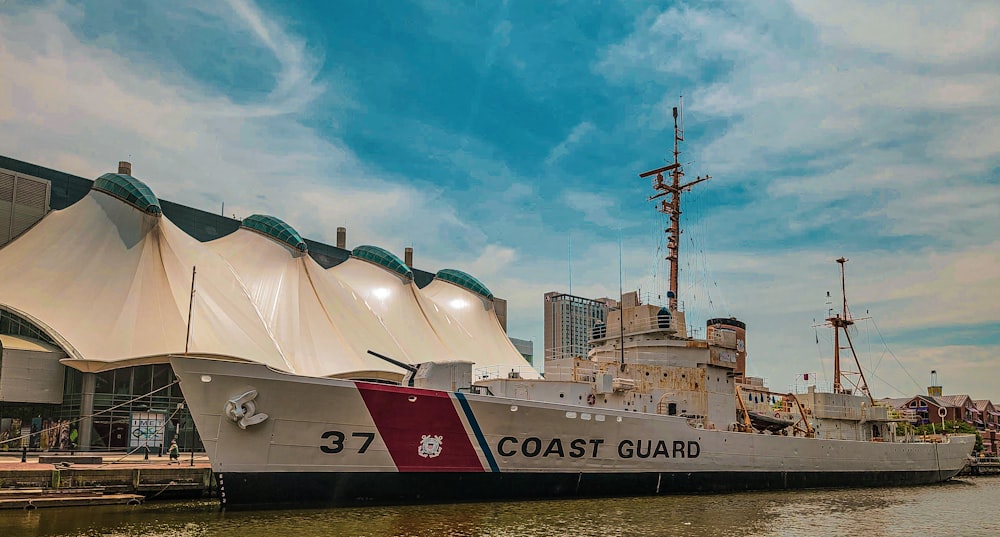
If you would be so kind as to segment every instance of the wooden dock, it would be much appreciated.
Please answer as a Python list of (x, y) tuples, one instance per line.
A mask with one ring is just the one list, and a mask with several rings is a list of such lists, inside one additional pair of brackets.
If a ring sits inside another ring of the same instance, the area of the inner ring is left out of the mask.
[(29, 510), (44, 507), (90, 506), (99, 505), (138, 505), (144, 502), (144, 496), (135, 494), (105, 494), (101, 486), (83, 489), (0, 489), (0, 509), (22, 509)]
[(961, 475), (983, 476), (988, 475), (1000, 475), (1000, 458), (994, 457), (978, 457), (970, 462), (960, 474)]
[(130, 456), (112, 457), (89, 456), (85, 463), (78, 455), (73, 461), (59, 460), (44, 455), (22, 463), (19, 458), (0, 458), (0, 509), (28, 509), (57, 506), (124, 505), (136, 505), (150, 500), (210, 497), (215, 488), (214, 476), (207, 461), (201, 460), (192, 465), (186, 461), (179, 465), (171, 465), (167, 459)]

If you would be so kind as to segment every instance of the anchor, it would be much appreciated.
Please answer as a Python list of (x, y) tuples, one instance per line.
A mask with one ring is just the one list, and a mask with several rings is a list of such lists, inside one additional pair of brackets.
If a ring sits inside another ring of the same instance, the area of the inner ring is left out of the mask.
[(256, 413), (256, 407), (254, 401), (258, 394), (257, 390), (250, 390), (241, 395), (230, 399), (226, 402), (224, 412), (229, 419), (237, 424), (240, 428), (245, 430), (247, 427), (261, 423), (267, 419), (268, 415), (264, 413)]

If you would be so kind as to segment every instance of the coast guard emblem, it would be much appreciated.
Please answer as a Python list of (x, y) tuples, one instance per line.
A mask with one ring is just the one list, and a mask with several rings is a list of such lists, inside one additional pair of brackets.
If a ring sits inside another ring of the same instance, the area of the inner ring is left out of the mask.
[(434, 458), (440, 455), (442, 449), (443, 437), (439, 435), (423, 435), (418, 449), (418, 453), (421, 457), (428, 458)]

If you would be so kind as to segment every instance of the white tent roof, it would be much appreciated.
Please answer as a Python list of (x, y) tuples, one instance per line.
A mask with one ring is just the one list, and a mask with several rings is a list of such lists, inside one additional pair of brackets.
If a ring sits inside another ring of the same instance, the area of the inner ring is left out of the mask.
[(354, 257), (325, 271), (349, 287), (358, 301), (366, 306), (385, 329), (390, 339), (383, 342), (388, 351), (377, 348), (370, 349), (402, 362), (413, 364), (430, 361), (453, 361), (457, 357), (444, 344), (426, 319), (415, 294), (416, 286), (395, 273), (369, 262)]
[(205, 244), (228, 261), (240, 278), (285, 355), (293, 364), (296, 372), (311, 376), (352, 375), (400, 380), (403, 370), (366, 353), (369, 348), (382, 350), (387, 354), (399, 356), (401, 352), (384, 328), (362, 302), (354, 298), (350, 289), (327, 273), (308, 255), (252, 230), (242, 228), (236, 232)]
[[(421, 291), (408, 276), (410, 270), (391, 254), (373, 246), (356, 250), (364, 259), (354, 257), (326, 271), (305, 253), (305, 242), (281, 221), (256, 214), (257, 222), (210, 243), (201, 243), (186, 234), (159, 212), (158, 202), (145, 185), (130, 177), (113, 174), (104, 191), (96, 189), (68, 209), (51, 212), (23, 235), (0, 250), (0, 306), (22, 316), (50, 335), (68, 353), (67, 365), (86, 371), (165, 361), (167, 355), (184, 353), (193, 268), (197, 268), (188, 348), (192, 354), (244, 360), (303, 375), (399, 379), (400, 369), (367, 353), (371, 350), (404, 363), (465, 360), (503, 375), (514, 369), (529, 377), (538, 377), (501, 330), (490, 300), (457, 285), (437, 279)], [(257, 227), (280, 223), (278, 234)]]
[(475, 362), (474, 373), (504, 376), (511, 371), (516, 371), (526, 378), (539, 378), (538, 374), (516, 349), (505, 333), (497, 317), (491, 301), (450, 282), (436, 279), (417, 292), (421, 305), (428, 314), (428, 320), (449, 347), (454, 350), (458, 358)]
[(243, 288), (224, 260), (161, 216), (149, 215), (110, 195), (92, 190), (84, 199), (65, 210), (50, 213), (23, 235), (0, 251), (0, 304), (45, 329), (69, 354), (68, 364), (83, 370), (93, 371), (126, 365), (119, 362), (161, 361), (167, 354), (184, 352), (192, 267), (197, 266), (197, 291), (193, 305), (190, 351), (194, 353), (232, 357), (262, 363), (287, 371), (295, 371), (282, 355)]

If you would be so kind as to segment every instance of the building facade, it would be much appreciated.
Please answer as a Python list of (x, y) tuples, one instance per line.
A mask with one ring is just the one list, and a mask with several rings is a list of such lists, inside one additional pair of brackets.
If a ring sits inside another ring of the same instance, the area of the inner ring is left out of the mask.
[(944, 422), (964, 422), (978, 431), (983, 441), (983, 453), (995, 456), (1000, 450), (998, 446), (998, 432), (1000, 432), (1000, 414), (991, 400), (973, 400), (969, 395), (940, 395), (940, 386), (933, 385), (928, 388), (929, 395), (918, 395), (907, 398), (888, 398), (881, 400), (886, 404), (899, 410), (904, 418), (908, 418), (913, 425), (940, 425)]
[(526, 360), (534, 367), (538, 368), (533, 359), (534, 352), (533, 351), (533, 342), (529, 340), (526, 340), (510, 337), (510, 341), (521, 355)]
[(559, 292), (549, 292), (544, 295), (544, 359), (548, 360), (575, 356), (586, 357), (590, 348), (589, 344), (595, 324), (606, 322), (608, 311), (618, 306), (617, 302), (608, 298), (590, 299)]

